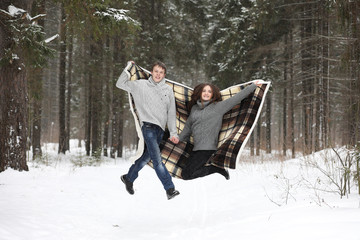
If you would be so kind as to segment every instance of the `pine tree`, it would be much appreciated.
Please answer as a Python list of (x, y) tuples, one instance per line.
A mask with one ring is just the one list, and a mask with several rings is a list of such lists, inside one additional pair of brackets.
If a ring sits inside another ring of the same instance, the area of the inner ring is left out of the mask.
[(45, 45), (40, 25), (31, 24), (40, 17), (40, 15), (33, 18), (30, 16), (32, 1), (19, 1), (10, 1), (0, 1), (0, 18), (5, 24), (0, 24), (0, 94), (1, 98), (0, 109), (0, 118), (1, 122), (0, 127), (0, 171), (4, 171), (8, 167), (18, 170), (28, 170), (26, 159), (27, 142), (28, 132), (28, 103), (27, 81), (28, 81), (27, 68), (34, 66), (40, 66), (44, 64), (46, 55), (51, 52)]

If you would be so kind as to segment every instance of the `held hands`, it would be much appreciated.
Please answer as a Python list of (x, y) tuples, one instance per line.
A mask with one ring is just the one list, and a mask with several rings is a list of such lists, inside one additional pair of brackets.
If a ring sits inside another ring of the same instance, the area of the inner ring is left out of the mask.
[(178, 138), (174, 136), (173, 136), (170, 138), (168, 139), (175, 144), (177, 144), (179, 142), (179, 138)]

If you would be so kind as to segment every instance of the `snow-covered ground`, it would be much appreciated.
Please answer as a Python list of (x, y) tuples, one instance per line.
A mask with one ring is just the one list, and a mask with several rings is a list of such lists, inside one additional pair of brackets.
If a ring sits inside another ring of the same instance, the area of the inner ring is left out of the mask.
[[(360, 240), (360, 198), (354, 185), (350, 195), (341, 199), (338, 194), (321, 190), (336, 190), (318, 170), (305, 166), (306, 159), (302, 158), (285, 161), (267, 160), (275, 156), (266, 156), (259, 160), (251, 160), (245, 151), (243, 158), (248, 160), (238, 165), (236, 170), (230, 170), (231, 179), (227, 181), (220, 174), (190, 181), (174, 179), (174, 183), (181, 194), (172, 200), (167, 200), (165, 193), (152, 168), (145, 166), (134, 185), (136, 195), (128, 195), (119, 177), (126, 172), (131, 164), (130, 160), (105, 158), (100, 162), (91, 162), (74, 143), (71, 152), (64, 155), (57, 155), (56, 148), (48, 144), (44, 150), (44, 157), (41, 162), (28, 161), (30, 172), (20, 172), (9, 169), (0, 174), (0, 240), (54, 240), (129, 239), (150, 240), (175, 239), (187, 240), (212, 239), (263, 239), (290, 240), (333, 239)], [(308, 158), (319, 162), (323, 157), (324, 151)], [(132, 154), (127, 153), (126, 158)]]

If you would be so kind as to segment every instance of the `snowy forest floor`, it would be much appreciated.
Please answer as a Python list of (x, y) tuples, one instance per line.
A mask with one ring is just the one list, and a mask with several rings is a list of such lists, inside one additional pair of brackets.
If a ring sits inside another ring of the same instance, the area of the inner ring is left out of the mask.
[(132, 154), (128, 151), (123, 159), (103, 158), (97, 161), (84, 155), (84, 149), (76, 148), (77, 143), (73, 141), (71, 151), (65, 155), (58, 155), (56, 147), (52, 145), (45, 145), (42, 161), (28, 161), (29, 172), (20, 172), (9, 169), (0, 174), (0, 240), (49, 240), (71, 240), (152, 239), (185, 239), (189, 240), (210, 239), (247, 239), (305, 240), (318, 239), (336, 240), (340, 239), (359, 240), (360, 212), (360, 198), (357, 192), (356, 186), (352, 186), (352, 193), (340, 199), (337, 187), (317, 168), (312, 167), (311, 162), (322, 163), (323, 169), (327, 169), (336, 180), (338, 170), (332, 165), (327, 165), (323, 160), (332, 158), (334, 154), (332, 150), (325, 150), (310, 156), (283, 161), (276, 160), (276, 155), (265, 155), (253, 159), (246, 150), (242, 156), (246, 161), (239, 163), (236, 170), (230, 170), (231, 179), (227, 181), (220, 175), (211, 175), (207, 177), (189, 181), (174, 179), (175, 186), (181, 194), (172, 200), (167, 200), (164, 190), (153, 169), (145, 165), (134, 185), (136, 195), (128, 195), (120, 179), (120, 175), (126, 173), (131, 164), (131, 160), (125, 160)]

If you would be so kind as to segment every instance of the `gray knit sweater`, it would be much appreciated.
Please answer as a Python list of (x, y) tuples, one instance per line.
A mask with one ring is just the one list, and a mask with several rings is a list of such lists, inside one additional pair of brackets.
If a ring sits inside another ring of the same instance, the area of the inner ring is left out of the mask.
[(159, 126), (164, 130), (167, 124), (170, 133), (170, 137), (174, 136), (178, 138), (176, 127), (176, 115), (175, 100), (173, 92), (170, 86), (165, 83), (165, 77), (161, 82), (157, 83), (151, 77), (148, 79), (144, 79), (133, 81), (129, 81), (129, 76), (124, 70), (118, 80), (116, 84), (117, 87), (126, 91), (130, 92), (133, 96), (136, 107), (140, 121), (140, 125), (142, 126), (143, 122), (147, 122), (155, 124)]
[(256, 89), (256, 85), (254, 83), (247, 87), (232, 97), (223, 101), (213, 103), (209, 104), (209, 102), (205, 103), (203, 108), (200, 101), (192, 107), (191, 112), (187, 120), (183, 130), (179, 136), (179, 141), (189, 141), (190, 136), (192, 135), (194, 140), (194, 146), (193, 151), (204, 150), (216, 150), (218, 143), (218, 136), (221, 129), (223, 115), (239, 103), (252, 92)]

